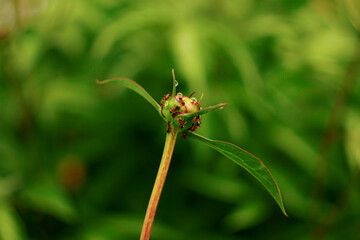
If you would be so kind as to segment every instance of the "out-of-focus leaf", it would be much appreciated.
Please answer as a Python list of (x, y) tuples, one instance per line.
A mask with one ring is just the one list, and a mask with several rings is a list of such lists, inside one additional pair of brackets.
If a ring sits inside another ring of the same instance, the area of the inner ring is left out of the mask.
[[(85, 86), (77, 82), (75, 83), (67, 80), (63, 78), (55, 78), (46, 83), (44, 89), (45, 93), (41, 99), (42, 103), (39, 113), (39, 118), (42, 125), (48, 127), (55, 123), (63, 112), (72, 113), (77, 115), (88, 116), (90, 111), (85, 111), (90, 109), (97, 103), (93, 96), (94, 93), (91, 84)], [(36, 99), (33, 88), (30, 86), (26, 89), (26, 93)]]
[(259, 181), (260, 181), (273, 197), (276, 201), (282, 210), (285, 215), (287, 216), (282, 200), (280, 190), (275, 180), (267, 167), (263, 163), (260, 159), (233, 144), (221, 141), (208, 139), (195, 133), (190, 133), (189, 136), (208, 145), (227, 157), (233, 161), (241, 166), (251, 174)]
[(233, 33), (231, 29), (224, 25), (220, 24), (216, 22), (209, 22), (204, 24), (205, 25), (204, 29), (210, 37), (224, 49), (231, 58), (239, 73), (243, 80), (247, 90), (251, 90), (256, 91), (262, 90), (262, 80), (260, 74), (258, 70), (255, 62), (250, 52), (244, 42)]
[[(3, 198), (5, 198), (11, 196), (12, 193), (19, 189), (21, 184), (20, 183), (21, 181), (19, 176), (17, 175), (13, 175), (9, 176), (0, 178), (0, 199)], [(1, 168), (1, 164), (0, 166)]]
[(25, 191), (23, 192), (22, 197), (24, 201), (34, 208), (46, 213), (66, 222), (72, 222), (76, 217), (77, 213), (66, 193), (61, 189), (59, 185), (49, 178), (45, 178), (37, 183), (27, 187)]
[(202, 51), (203, 40), (200, 35), (200, 29), (196, 29), (196, 26), (192, 24), (182, 24), (174, 28), (174, 32), (172, 35), (173, 46), (173, 50), (178, 67), (179, 65), (179, 70), (183, 73), (190, 87), (196, 89), (201, 89), (207, 93), (206, 78), (205, 60), (207, 59)]
[(15, 9), (13, 5), (13, 2), (9, 1), (1, 1), (0, 4), (0, 34), (1, 32), (4, 36), (5, 35), (11, 32), (14, 27), (16, 22), (15, 15)]
[(273, 135), (273, 139), (272, 143), (291, 157), (292, 160), (303, 170), (310, 175), (312, 175), (315, 168), (316, 159), (317, 155), (313, 148), (300, 136), (295, 133), (292, 129), (281, 126), (275, 126), (275, 124), (272, 128)]
[(69, 2), (68, 8), (72, 10), (73, 15), (72, 20), (77, 23), (82, 23), (80, 24), (86, 28), (84, 29), (89, 29), (92, 31), (100, 31), (104, 27), (104, 23), (106, 18), (106, 14), (103, 10), (98, 4), (102, 3), (103, 1), (90, 2), (86, 1), (74, 1), (70, 4)]
[(25, 158), (23, 150), (21, 148), (14, 138), (10, 135), (6, 134), (3, 132), (4, 134), (0, 135), (0, 169), (4, 170), (4, 169), (12, 171), (17, 171), (22, 168), (22, 160)]
[(132, 216), (114, 215), (108, 216), (106, 215), (101, 217), (94, 219), (87, 225), (79, 235), (80, 235), (79, 239), (110, 239), (135, 239), (139, 234), (139, 225), (141, 227), (142, 219)]
[(165, 11), (159, 3), (156, 8), (152, 7), (140, 7), (134, 11), (130, 11), (125, 14), (119, 15), (122, 16), (118, 19), (116, 19), (102, 29), (94, 43), (92, 47), (91, 53), (93, 57), (98, 58), (103, 58), (108, 55), (114, 46), (116, 42), (132, 34), (137, 31), (141, 31), (147, 27), (163, 21), (167, 21), (167, 16), (169, 15), (169, 11)]
[(360, 5), (359, 1), (351, 0), (347, 0), (347, 6), (348, 10), (350, 13), (350, 19), (355, 28), (359, 31), (360, 31)]
[(83, 54), (85, 47), (85, 43), (86, 39), (85, 39), (83, 34), (81, 34), (81, 30), (78, 27), (70, 26), (58, 32), (54, 42), (55, 45), (62, 50), (63, 53), (68, 55), (71, 59), (72, 56), (74, 58), (82, 54)]
[(345, 138), (346, 143), (345, 145), (348, 158), (350, 166), (355, 170), (356, 169), (360, 169), (360, 113), (354, 110), (350, 110), (346, 121), (346, 140)]
[(23, 38), (18, 40), (15, 44), (16, 44), (16, 47), (14, 48), (16, 61), (18, 62), (17, 65), (21, 67), (19, 70), (27, 74), (35, 67), (41, 57), (42, 54), (44, 50), (42, 39), (37, 35), (33, 34), (29, 34)]
[(160, 106), (151, 96), (144, 88), (134, 81), (126, 78), (115, 78), (111, 79), (102, 81), (96, 81), (100, 84), (108, 84), (106, 83), (118, 84), (128, 88), (134, 91), (140, 95), (144, 98), (151, 104), (152, 104), (159, 113), (161, 116)]
[(11, 205), (4, 200), (0, 200), (0, 239), (5, 240), (24, 240), (28, 238), (25, 236), (23, 227)]
[[(287, 211), (291, 212), (291, 216), (300, 219), (307, 221), (309, 218), (309, 205), (311, 201), (312, 196), (309, 192), (309, 182), (313, 183), (308, 179), (310, 178), (305, 178), (306, 174), (305, 176), (301, 171), (300, 175), (296, 174), (296, 172), (287, 170), (287, 165), (283, 166), (280, 168), (272, 168), (272, 173), (276, 176), (277, 182), (281, 185), (283, 189), (287, 189), (281, 195), (286, 199)], [(319, 202), (322, 206), (326, 206), (329, 204), (323, 201)], [(299, 176), (303, 177), (304, 179), (303, 181), (299, 181)]]
[[(127, 215), (105, 215), (100, 218), (93, 219), (91, 224), (87, 225), (78, 235), (80, 235), (75, 239), (88, 240), (96, 240), (101, 239), (101, 240), (124, 239), (134, 239), (138, 238), (140, 229), (143, 219), (137, 216)], [(151, 239), (181, 240), (185, 239), (190, 240), (206, 239), (209, 240), (238, 240), (244, 238), (230, 237), (224, 234), (220, 234), (215, 231), (196, 232), (183, 229), (166, 222), (162, 222), (159, 218), (154, 225), (152, 230)]]
[[(140, 229), (143, 219), (135, 216), (127, 215), (128, 216), (122, 215), (106, 215), (98, 219), (95, 219), (90, 225), (86, 227), (81, 235), (80, 239), (118, 239), (136, 239), (139, 235)], [(175, 240), (188, 239), (183, 232), (173, 228), (166, 224), (157, 221), (154, 225), (152, 233), (152, 239), (168, 239)]]
[(183, 176), (184, 181), (189, 189), (203, 195), (222, 202), (234, 203), (238, 203), (242, 198), (246, 198), (251, 191), (249, 185), (244, 181), (239, 181), (238, 179), (234, 178), (225, 177), (210, 173), (201, 169), (195, 169), (193, 167), (187, 170), (186, 170)]
[(224, 227), (232, 231), (238, 231), (250, 228), (255, 226), (261, 223), (265, 218), (268, 212), (267, 211), (266, 206), (262, 200), (254, 201), (254, 199), (248, 198), (247, 200), (227, 216), (224, 218), (223, 223)]
[[(328, 28), (319, 27), (319, 31), (306, 41), (305, 42), (303, 50), (304, 52), (304, 60), (308, 63), (312, 65), (319, 73), (331, 75), (336, 76), (341, 76), (343, 66), (340, 62), (347, 60), (355, 50), (354, 48), (355, 44), (355, 40), (350, 32), (346, 31), (345, 29), (339, 28), (335, 24), (331, 24)], [(320, 81), (325, 79), (319, 78)]]

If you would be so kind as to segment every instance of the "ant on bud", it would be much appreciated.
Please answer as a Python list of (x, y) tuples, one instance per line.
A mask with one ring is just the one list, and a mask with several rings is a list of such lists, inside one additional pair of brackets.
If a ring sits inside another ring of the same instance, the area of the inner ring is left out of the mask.
[(166, 95), (165, 95), (164, 99), (167, 100), (171, 97), (171, 93), (170, 92)]
[(171, 128), (170, 123), (170, 121), (168, 121), (167, 124), (167, 128), (166, 132), (169, 133)]
[(172, 113), (180, 108), (181, 107), (177, 106), (172, 109), (168, 111), (171, 113)]
[(199, 111), (201, 108), (200, 103), (196, 101), (197, 102), (192, 102), (198, 107)]
[(171, 97), (171, 93), (170, 92), (164, 96), (160, 103), (161, 107), (162, 109), (163, 107), (164, 102), (170, 98)]
[[(201, 125), (200, 116), (199, 113), (192, 117), (192, 121), (178, 115), (185, 114), (191, 114), (195, 113), (200, 110), (200, 102), (198, 102), (196, 98), (192, 97), (196, 92), (192, 92), (189, 97), (185, 96), (181, 93), (172, 93), (168, 92), (162, 99), (160, 103), (161, 109), (160, 114), (166, 119), (167, 123), (167, 133), (171, 132), (171, 127), (177, 128), (185, 130), (184, 132), (189, 131), (195, 131)], [(186, 134), (183, 134), (184, 139), (186, 136)]]
[(182, 106), (185, 106), (185, 102), (183, 98), (181, 97), (179, 97), (179, 100)]
[(182, 118), (178, 118), (179, 124), (180, 122), (180, 127), (183, 128), (184, 128), (184, 122), (183, 124)]

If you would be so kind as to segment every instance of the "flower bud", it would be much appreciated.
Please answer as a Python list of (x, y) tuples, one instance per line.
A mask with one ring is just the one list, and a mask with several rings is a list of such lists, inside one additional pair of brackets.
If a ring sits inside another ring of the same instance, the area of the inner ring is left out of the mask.
[(200, 104), (196, 98), (192, 98), (185, 96), (181, 93), (177, 93), (175, 96), (171, 96), (171, 92), (163, 97), (161, 104), (161, 112), (163, 116), (168, 122), (168, 132), (173, 128), (177, 129), (178, 131), (183, 132), (183, 137), (185, 137), (187, 131), (195, 131), (201, 124), (200, 115), (195, 115), (195, 117), (185, 120), (184, 114), (195, 113), (201, 110)]

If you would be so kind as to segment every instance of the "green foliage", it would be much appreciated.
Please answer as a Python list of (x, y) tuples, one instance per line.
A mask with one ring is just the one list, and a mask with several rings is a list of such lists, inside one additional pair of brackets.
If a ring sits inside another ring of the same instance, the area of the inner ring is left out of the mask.
[[(80, 0), (76, 1), (2, 0), (0, 7), (0, 238), (27, 239), (136, 239), (140, 231), (144, 213), (157, 167), (166, 127), (145, 103), (134, 94), (121, 88), (100, 88), (94, 80), (121, 77), (136, 79), (159, 103), (166, 89), (171, 89), (169, 71), (175, 67), (182, 92), (204, 91), (203, 106), (210, 106), (220, 102), (229, 102), (228, 109), (220, 114), (209, 114), (198, 132), (212, 139), (226, 139), (263, 158), (280, 186), (290, 218), (285, 218), (255, 180), (214, 151), (195, 141), (178, 141), (177, 149), (187, 149), (187, 153), (175, 152), (153, 231), (153, 239), (200, 239), (353, 239), (359, 238), (358, 219), (360, 213), (358, 124), (360, 99), (358, 48), (360, 23), (359, 1), (275, 1), (235, 0), (213, 1), (150, 1)], [(19, 9), (14, 8), (13, 2), (20, 2)], [(66, 211), (55, 211), (59, 206)]]
[[(244, 168), (264, 185), (264, 186), (274, 198), (286, 216), (287, 216), (282, 200), (280, 190), (275, 180), (268, 169), (260, 159), (233, 144), (221, 141), (213, 140), (208, 139), (200, 135), (190, 131), (188, 131), (193, 138), (208, 145), (221, 153)], [(99, 81), (100, 84), (109, 83), (117, 83), (133, 90), (143, 97), (149, 102), (159, 111), (159, 106), (153, 98), (142, 87), (132, 80), (126, 79), (115, 79), (111, 80)], [(201, 115), (219, 109), (221, 109), (228, 104), (217, 104), (217, 105), (205, 108), (189, 114), (181, 114), (177, 115), (184, 118), (184, 122), (196, 115)], [(175, 80), (173, 69), (173, 89), (172, 94), (176, 94), (176, 87), (178, 84)], [(175, 105), (172, 105), (165, 109), (165, 102), (163, 111), (171, 112)], [(176, 102), (175, 98), (169, 96), (169, 101), (173, 100)], [(177, 117), (170, 116), (170, 121), (174, 118), (176, 121)], [(188, 130), (188, 127), (184, 128)], [(164, 116), (164, 120), (167, 121), (165, 118)]]
[(155, 109), (161, 114), (160, 111), (160, 105), (147, 93), (145, 89), (144, 89), (138, 84), (132, 80), (128, 79), (110, 79), (108, 80), (100, 81), (96, 81), (100, 84), (109, 83), (113, 83), (121, 85), (126, 87), (134, 91), (144, 98), (145, 99), (151, 104), (152, 104)]
[(204, 143), (213, 148), (242, 167), (245, 169), (259, 181), (264, 185), (264, 186), (274, 198), (282, 210), (285, 215), (287, 215), (283, 204), (281, 194), (278, 186), (275, 180), (271, 174), (268, 168), (264, 165), (262, 161), (251, 154), (247, 152), (233, 144), (221, 141), (213, 140), (208, 139), (200, 135), (192, 132), (189, 136), (199, 141)]
[[(275, 180), (268, 169), (260, 159), (233, 144), (221, 141), (213, 140), (208, 139), (194, 132), (197, 128), (201, 126), (200, 115), (222, 108), (228, 104), (218, 104), (214, 106), (206, 108), (202, 110), (198, 101), (194, 98), (190, 98), (193, 93), (188, 97), (180, 93), (175, 94), (178, 83), (175, 79), (174, 69), (172, 70), (173, 80), (173, 88), (172, 92), (165, 95), (161, 102), (160, 112), (167, 124), (167, 135), (164, 150), (164, 154), (161, 161), (157, 176), (149, 202), (141, 234), (140, 239), (150, 239), (152, 226), (157, 207), (166, 177), (169, 165), (163, 162), (170, 162), (178, 133), (182, 133), (185, 139), (188, 134), (197, 140), (204, 143), (218, 151), (245, 169), (264, 185), (264, 186), (274, 198), (286, 216), (287, 216), (282, 200), (280, 190)], [(132, 89), (151, 103), (159, 111), (158, 104), (142, 87), (132, 80), (128, 79), (112, 79), (99, 82), (99, 84), (110, 83), (116, 83)], [(170, 156), (164, 155), (170, 152)], [(170, 141), (174, 143), (169, 145)]]

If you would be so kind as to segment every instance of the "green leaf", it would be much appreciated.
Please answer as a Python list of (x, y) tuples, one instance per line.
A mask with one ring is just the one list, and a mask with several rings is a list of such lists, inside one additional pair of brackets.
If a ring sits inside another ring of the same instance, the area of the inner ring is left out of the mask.
[(276, 201), (282, 210), (285, 215), (288, 216), (286, 212), (283, 204), (281, 195), (280, 190), (275, 180), (267, 167), (263, 163), (262, 161), (250, 153), (233, 144), (226, 142), (215, 140), (211, 140), (199, 135), (195, 133), (189, 132), (189, 136), (199, 141), (204, 143), (213, 148), (222, 154), (241, 166), (251, 174), (259, 181), (260, 181), (273, 197)]
[(110, 79), (101, 81), (97, 80), (97, 83), (100, 84), (118, 84), (128, 88), (134, 91), (140, 95), (144, 98), (151, 104), (155, 107), (155, 108), (160, 114), (161, 116), (161, 111), (160, 106), (151, 96), (143, 87), (134, 81), (130, 79), (124, 78), (114, 78)]
[(197, 112), (196, 112), (195, 116), (197, 114), (202, 115), (212, 111), (219, 110), (217, 109), (221, 110), (224, 107), (228, 105), (228, 103), (219, 103), (219, 104), (208, 107), (202, 109)]
[(16, 212), (10, 204), (9, 202), (8, 202), (4, 199), (0, 199), (0, 239), (5, 240), (22, 240), (27, 239), (24, 227), (19, 217), (16, 213)]
[(22, 192), (21, 196), (23, 202), (35, 209), (53, 216), (67, 223), (71, 223), (77, 219), (78, 214), (69, 196), (52, 178), (48, 177), (42, 177), (38, 182), (28, 185), (26, 189)]
[(192, 89), (202, 89), (202, 91), (208, 92), (206, 88), (207, 86), (206, 76), (207, 70), (206, 72), (207, 62), (209, 59), (206, 54), (207, 50), (204, 43), (205, 40), (202, 34), (202, 26), (193, 22), (182, 21), (176, 26), (178, 27), (171, 29), (174, 30), (170, 33), (171, 37), (171, 41), (172, 51), (174, 58), (175, 63), (178, 68), (182, 73), (188, 83), (188, 86)]
[(194, 113), (187, 113), (177, 115), (180, 116), (184, 118), (186, 120), (195, 117), (197, 115), (202, 115), (212, 111), (219, 110), (228, 105), (228, 103), (222, 103), (215, 105), (205, 108), (202, 109)]

